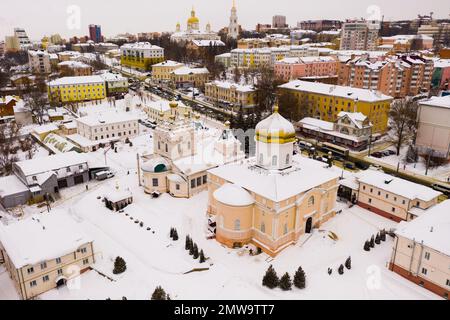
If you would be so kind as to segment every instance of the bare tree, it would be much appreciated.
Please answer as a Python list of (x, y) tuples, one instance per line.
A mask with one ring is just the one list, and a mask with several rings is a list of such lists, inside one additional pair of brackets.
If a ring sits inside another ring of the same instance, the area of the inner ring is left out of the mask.
[(35, 120), (40, 124), (43, 124), (43, 118), (46, 112), (49, 107), (48, 95), (46, 91), (46, 85), (43, 79), (38, 79), (35, 86), (34, 90), (27, 90), (27, 92), (24, 96), (25, 108), (30, 111)]
[(276, 93), (278, 85), (283, 82), (275, 77), (273, 68), (267, 65), (263, 65), (258, 68), (259, 73), (257, 77), (257, 82), (255, 86), (257, 93), (257, 109), (262, 113), (267, 111), (271, 111), (271, 109), (276, 99)]
[(2, 124), (0, 126), (0, 174), (5, 175), (9, 175), (12, 170), (12, 164), (18, 160), (17, 152), (19, 151), (20, 147), (17, 143), (18, 139), (20, 135), (20, 126), (13, 122)]
[(411, 142), (414, 137), (416, 133), (417, 127), (417, 118), (418, 106), (417, 102), (409, 98), (399, 100), (395, 101), (392, 105), (389, 113), (391, 130), (389, 134), (389, 139), (395, 146), (397, 151), (397, 155), (400, 155), (400, 151), (403, 146), (407, 143)]

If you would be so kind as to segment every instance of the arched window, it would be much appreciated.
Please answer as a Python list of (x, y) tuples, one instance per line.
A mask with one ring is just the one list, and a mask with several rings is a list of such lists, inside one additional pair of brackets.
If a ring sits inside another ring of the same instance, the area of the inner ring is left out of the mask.
[(311, 196), (308, 201), (308, 205), (309, 207), (314, 206), (315, 202), (315, 200), (314, 196)]
[(235, 220), (235, 231), (240, 231), (241, 229), (241, 222), (238, 218), (238, 220)]
[(287, 166), (290, 162), (290, 156), (288, 153), (286, 156), (286, 164)]
[(261, 228), (260, 228), (262, 233), (266, 233), (266, 227), (264, 222), (261, 223)]
[(277, 166), (278, 162), (278, 157), (277, 156), (273, 156), (272, 159), (272, 166)]

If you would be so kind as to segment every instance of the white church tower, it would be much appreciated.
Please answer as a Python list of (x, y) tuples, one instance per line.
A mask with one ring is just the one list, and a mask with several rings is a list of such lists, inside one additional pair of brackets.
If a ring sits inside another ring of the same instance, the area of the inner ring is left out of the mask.
[(259, 123), (256, 128), (256, 146), (257, 164), (258, 166), (267, 170), (276, 170), (281, 171), (292, 167), (292, 161), (294, 148), (294, 144), (296, 140), (296, 132), (294, 126), (286, 119), (279, 114), (278, 110), (278, 106), (275, 106), (273, 114), (269, 117)]
[(237, 39), (239, 35), (239, 26), (238, 22), (237, 11), (235, 3), (235, 0), (233, 0), (233, 6), (231, 10), (230, 22), (228, 32), (228, 37), (233, 39)]

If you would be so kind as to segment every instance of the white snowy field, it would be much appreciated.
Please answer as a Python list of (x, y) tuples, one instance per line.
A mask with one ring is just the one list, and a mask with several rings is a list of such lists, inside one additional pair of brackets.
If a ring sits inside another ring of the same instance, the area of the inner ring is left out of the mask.
[[(358, 207), (349, 208), (343, 205), (343, 212), (314, 232), (305, 243), (306, 236), (296, 245), (288, 248), (273, 260), (265, 254), (251, 257), (245, 249), (235, 250), (224, 247), (214, 240), (207, 240), (205, 236), (206, 222), (207, 192), (202, 193), (191, 199), (176, 199), (166, 194), (157, 199), (152, 199), (139, 187), (136, 169), (136, 153), (149, 154), (153, 152), (151, 135), (150, 131), (132, 140), (133, 146), (118, 144), (118, 153), (111, 151), (107, 153), (107, 162), (117, 173), (116, 178), (102, 182), (91, 181), (87, 191), (84, 185), (62, 190), (62, 198), (52, 206), (67, 212), (94, 241), (95, 257), (95, 270), (84, 274), (77, 279), (74, 286), (53, 290), (41, 295), (39, 299), (83, 300), (88, 299), (149, 299), (156, 286), (160, 285), (175, 299), (195, 300), (200, 299), (258, 299), (262, 300), (281, 299), (440, 299), (436, 295), (389, 271), (386, 267), (392, 250), (392, 238), (369, 252), (363, 250), (363, 243), (379, 230), (393, 228), (397, 224)], [(307, 288), (303, 290), (294, 289), (289, 292), (268, 289), (261, 286), (262, 278), (271, 263), (280, 275), (289, 272), (292, 276), (300, 265), (307, 274)], [(104, 196), (108, 189), (118, 186), (123, 189), (128, 188), (133, 192), (134, 203), (125, 209), (124, 213), (113, 213), (105, 208), (100, 198)], [(189, 234), (209, 258), (206, 264), (198, 264), (184, 249), (184, 239)], [(0, 299), (18, 299), (17, 293), (6, 271), (0, 265)], [(124, 257), (128, 268), (124, 274), (117, 276), (112, 273), (114, 259), (118, 256)], [(337, 269), (351, 255), (353, 268), (342, 276), (337, 273)], [(25, 215), (46, 214), (45, 209), (33, 206), (24, 208)], [(104, 152), (100, 150), (89, 155), (93, 162), (104, 163)], [(174, 243), (169, 237), (170, 227), (177, 228), (180, 240)], [(206, 142), (221, 132), (211, 129), (203, 136)], [(196, 273), (184, 274), (192, 269), (206, 267), (210, 270)], [(327, 237), (330, 230), (340, 238), (336, 242)], [(330, 266), (334, 271), (330, 277), (327, 272)], [(142, 228), (136, 221), (145, 223)], [(11, 217), (8, 222), (13, 223), (15, 219)]]

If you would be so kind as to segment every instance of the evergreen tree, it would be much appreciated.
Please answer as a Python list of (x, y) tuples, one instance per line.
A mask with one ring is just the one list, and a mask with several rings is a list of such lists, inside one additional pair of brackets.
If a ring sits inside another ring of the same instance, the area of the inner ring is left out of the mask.
[(370, 241), (370, 247), (373, 248), (375, 247), (375, 238), (373, 235)]
[(332, 268), (328, 268), (328, 274), (331, 276), (333, 272), (333, 269)]
[(294, 286), (300, 289), (304, 289), (306, 286), (306, 276), (304, 270), (301, 268), (303, 267), (299, 267), (294, 276)]
[(199, 252), (197, 244), (194, 244), (194, 250), (193, 257), (195, 260), (199, 258)]
[(272, 265), (271, 265), (266, 272), (265, 276), (263, 278), (262, 285), (267, 287), (271, 289), (273, 289), (277, 287), (279, 283), (279, 279)]
[(338, 273), (341, 275), (345, 274), (344, 273), (344, 265), (341, 264), (338, 270)]
[(178, 233), (176, 229), (174, 229), (173, 234), (173, 238), (172, 236), (173, 241), (178, 241), (179, 239)]
[(381, 242), (381, 238), (379, 233), (376, 235), (375, 242), (378, 246)]
[(350, 257), (346, 260), (345, 265), (345, 267), (349, 270), (351, 270), (352, 266), (352, 264), (351, 257)]
[(386, 240), (386, 231), (383, 229), (381, 232), (381, 241), (385, 242)]
[(370, 242), (368, 241), (366, 241), (364, 245), (364, 250), (366, 251), (370, 251), (371, 247)]
[(186, 251), (190, 250), (190, 238), (188, 234), (186, 237), (185, 246), (185, 250), (188, 250)]
[(126, 265), (126, 263), (124, 259), (120, 257), (117, 257), (115, 261), (114, 266), (113, 274), (121, 274), (125, 272), (127, 268)]
[(194, 249), (195, 251), (195, 245), (192, 241), (191, 239), (190, 244), (189, 255), (193, 256), (195, 252)]
[(205, 254), (204, 256), (204, 252), (202, 249), (200, 252), (200, 263), (205, 263), (206, 261)]
[(285, 273), (280, 280), (279, 285), (279, 286), (283, 291), (287, 291), (292, 290), (292, 283), (290, 275), (287, 273)]
[(167, 300), (167, 295), (164, 289), (160, 286), (158, 286), (155, 290), (153, 294), (152, 295), (151, 300)]
[(171, 228), (170, 231), (170, 238), (173, 238), (174, 232), (174, 228)]

